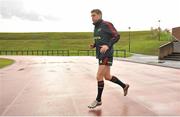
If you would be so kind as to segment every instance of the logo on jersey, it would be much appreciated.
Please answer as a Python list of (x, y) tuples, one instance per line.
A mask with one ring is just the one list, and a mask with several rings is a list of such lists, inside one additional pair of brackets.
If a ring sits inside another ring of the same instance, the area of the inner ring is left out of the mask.
[(96, 31), (100, 32), (102, 29), (100, 28)]

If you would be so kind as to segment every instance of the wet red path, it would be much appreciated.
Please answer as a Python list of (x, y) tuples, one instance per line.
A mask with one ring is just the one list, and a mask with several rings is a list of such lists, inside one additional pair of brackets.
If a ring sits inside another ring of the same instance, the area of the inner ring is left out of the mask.
[(103, 106), (90, 110), (86, 107), (95, 99), (96, 93), (96, 80), (95, 76), (97, 68), (97, 63), (95, 57), (50, 57), (12, 56), (8, 57), (14, 59), (18, 62), (10, 66), (0, 70), (0, 115), (6, 115), (10, 116), (15, 115), (30, 115), (28, 116), (37, 115), (75, 115), (96, 115), (94, 116), (103, 115), (132, 115), (136, 116), (143, 115), (180, 115), (180, 69), (175, 69), (141, 64), (119, 61), (114, 61), (114, 65), (111, 69), (113, 74), (119, 77), (122, 81), (127, 82), (131, 85), (128, 96), (124, 98), (122, 90), (119, 86), (105, 80), (105, 87), (103, 95)]

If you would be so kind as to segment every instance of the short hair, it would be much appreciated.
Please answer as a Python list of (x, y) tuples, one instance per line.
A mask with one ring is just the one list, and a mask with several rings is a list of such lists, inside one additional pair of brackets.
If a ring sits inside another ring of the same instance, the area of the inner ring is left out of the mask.
[(91, 11), (91, 13), (95, 13), (101, 16), (102, 18), (102, 11), (99, 9), (94, 9)]

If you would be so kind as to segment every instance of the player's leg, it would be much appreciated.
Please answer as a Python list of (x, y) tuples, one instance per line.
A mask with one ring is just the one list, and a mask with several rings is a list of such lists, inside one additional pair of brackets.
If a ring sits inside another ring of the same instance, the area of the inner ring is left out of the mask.
[(97, 80), (98, 92), (96, 100), (100, 102), (101, 102), (101, 98), (104, 87), (104, 82), (103, 77), (105, 73), (104, 71), (105, 69), (105, 65), (99, 65), (98, 71), (97, 74)]
[(124, 83), (115, 76), (112, 76), (110, 72), (110, 66), (108, 65), (106, 65), (105, 68), (104, 72), (105, 71), (104, 77), (105, 79), (110, 81), (119, 85), (123, 88), (124, 92), (124, 96), (126, 96), (128, 92), (129, 85)]
[(97, 75), (97, 83), (98, 91), (97, 95), (96, 100), (91, 103), (88, 107), (90, 108), (94, 108), (102, 104), (101, 99), (102, 94), (104, 87), (104, 79), (103, 81), (104, 73), (105, 65), (99, 65)]

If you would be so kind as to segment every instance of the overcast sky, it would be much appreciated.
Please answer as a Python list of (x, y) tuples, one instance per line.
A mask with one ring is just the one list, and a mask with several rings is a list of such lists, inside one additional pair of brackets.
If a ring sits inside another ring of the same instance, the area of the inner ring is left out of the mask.
[(158, 20), (161, 20), (160, 26), (163, 28), (167, 28), (170, 29), (174, 27), (180, 26), (180, 0), (0, 0), (0, 32), (61, 32), (80, 32), (93, 31), (93, 27), (90, 15), (90, 11), (95, 8), (101, 9), (103, 13), (103, 19), (112, 22), (118, 31), (123, 31), (128, 30), (129, 25), (133, 30), (148, 30), (152, 27), (157, 28), (158, 26)]

